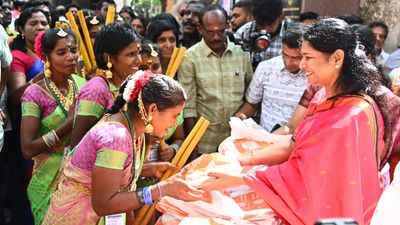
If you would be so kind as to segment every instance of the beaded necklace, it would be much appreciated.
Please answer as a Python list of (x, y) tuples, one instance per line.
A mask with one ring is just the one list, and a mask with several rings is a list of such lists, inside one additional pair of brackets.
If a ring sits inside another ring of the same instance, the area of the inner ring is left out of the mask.
[(144, 138), (144, 134), (142, 134), (142, 136), (137, 138), (135, 133), (134, 130), (133, 124), (129, 115), (126, 111), (123, 114), (128, 123), (130, 130), (133, 145), (134, 151), (133, 158), (132, 173), (132, 177), (130, 186), (129, 190), (131, 191), (135, 191), (137, 186), (137, 184), (136, 183), (138, 179), (141, 172), (144, 161), (145, 155), (145, 150), (141, 151), (141, 146), (146, 147), (143, 143)]

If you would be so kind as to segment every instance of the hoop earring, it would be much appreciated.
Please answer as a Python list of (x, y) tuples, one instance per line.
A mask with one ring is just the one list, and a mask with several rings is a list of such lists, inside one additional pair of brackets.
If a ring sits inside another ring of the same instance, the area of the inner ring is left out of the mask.
[(45, 77), (50, 78), (51, 78), (52, 74), (51, 70), (50, 69), (51, 64), (50, 63), (48, 59), (47, 58), (46, 56), (46, 61), (44, 67), (44, 73)]
[(110, 58), (108, 55), (108, 61), (106, 65), (108, 69), (105, 73), (106, 74), (106, 78), (108, 79), (112, 79), (113, 75), (113, 74), (110, 69), (112, 68), (112, 64), (110, 60)]

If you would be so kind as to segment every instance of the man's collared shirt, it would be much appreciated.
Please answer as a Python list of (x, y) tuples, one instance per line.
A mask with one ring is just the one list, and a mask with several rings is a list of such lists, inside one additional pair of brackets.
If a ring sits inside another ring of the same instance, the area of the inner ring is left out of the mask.
[(188, 93), (188, 100), (184, 112), (184, 118), (194, 117), (199, 119), (201, 115), (211, 122), (210, 126), (199, 143), (199, 153), (206, 153), (215, 152), (218, 146), (224, 139), (230, 135), (229, 118), (234, 115), (243, 102), (246, 85), (251, 81), (252, 73), (252, 69), (250, 59), (250, 53), (242, 51), (240, 47), (227, 40), (227, 48), (221, 57), (210, 49), (202, 39), (200, 42), (190, 48), (186, 53), (179, 68), (178, 79)]
[[(281, 54), (282, 46), (282, 39), (283, 35), (286, 31), (290, 24), (294, 22), (290, 21), (292, 20), (286, 19), (282, 21), (282, 23), (281, 28), (278, 35), (277, 35), (270, 40), (270, 44), (268, 48), (262, 52), (258, 53), (253, 53), (252, 55), (252, 59), (259, 58), (261, 62), (280, 55)], [(242, 39), (247, 40), (251, 39), (249, 38), (251, 26), (253, 22), (249, 22), (239, 28), (239, 29), (235, 34), (235, 38), (237, 39)]]
[(307, 80), (304, 72), (300, 71), (298, 73), (294, 74), (286, 70), (282, 56), (278, 56), (266, 61), (260, 63), (255, 72), (252, 80), (246, 92), (246, 101), (252, 104), (262, 103), (260, 124), (265, 130), (270, 131), (276, 124), (283, 125), (290, 120), (302, 96), (307, 85)]

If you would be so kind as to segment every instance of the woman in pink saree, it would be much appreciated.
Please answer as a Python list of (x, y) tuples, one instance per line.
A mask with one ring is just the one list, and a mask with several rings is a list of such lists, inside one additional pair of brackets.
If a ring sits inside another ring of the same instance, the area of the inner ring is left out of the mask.
[(296, 130), (291, 140), (276, 143), (263, 150), (244, 155), (238, 158), (242, 165), (250, 165), (263, 164), (270, 165), (267, 169), (246, 175), (221, 172), (213, 172), (208, 175), (216, 178), (214, 183), (204, 186), (203, 189), (211, 190), (244, 182), (263, 198), (285, 224), (314, 224), (318, 219), (337, 217), (352, 217), (360, 224), (369, 224), (370, 220), (383, 189), (383, 183), (379, 172), (381, 158), (385, 156), (385, 144), (390, 142), (390, 126), (386, 112), (388, 102), (385, 98), (376, 94), (380, 84), (380, 76), (374, 67), (357, 55), (357, 47), (356, 36), (344, 21), (330, 18), (321, 20), (306, 32), (301, 50), (303, 56), (300, 67), (305, 72), (310, 84), (323, 87), (312, 100), (305, 117)]
[[(121, 85), (116, 101), (107, 114), (84, 136), (82, 140), (75, 148), (70, 161), (66, 165), (58, 188), (51, 197), (50, 205), (42, 224), (77, 224), (94, 225), (112, 220), (114, 224), (133, 224), (133, 210), (137, 209), (144, 204), (151, 205), (156, 200), (164, 195), (172, 196), (184, 200), (199, 200), (202, 196), (202, 191), (194, 189), (175, 176), (152, 186), (136, 189), (136, 182), (139, 176), (157, 176), (167, 170), (176, 168), (171, 164), (166, 162), (142, 164), (146, 155), (144, 139), (145, 133), (150, 133), (158, 137), (164, 137), (169, 127), (174, 126), (185, 105), (186, 95), (182, 87), (175, 81), (167, 76), (159, 75), (153, 75), (149, 72), (138, 71)], [(118, 218), (119, 223), (115, 223)]]

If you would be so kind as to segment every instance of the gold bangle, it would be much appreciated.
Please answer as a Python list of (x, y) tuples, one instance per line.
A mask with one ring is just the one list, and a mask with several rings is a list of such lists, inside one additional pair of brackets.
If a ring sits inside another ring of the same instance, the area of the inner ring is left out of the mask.
[(52, 133), (55, 139), (57, 144), (61, 142), (60, 139), (55, 131), (56, 130), (51, 130)]
[(255, 164), (254, 151), (251, 151), (251, 166), (254, 166)]
[(42, 138), (48, 148), (52, 148), (51, 147), (47, 139), (47, 138), (46, 134), (42, 136)]

